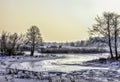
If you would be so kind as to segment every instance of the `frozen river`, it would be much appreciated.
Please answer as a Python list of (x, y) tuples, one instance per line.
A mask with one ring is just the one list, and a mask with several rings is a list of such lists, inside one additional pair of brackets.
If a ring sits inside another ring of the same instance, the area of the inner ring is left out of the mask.
[(106, 57), (109, 55), (107, 54), (55, 54), (61, 56), (65, 56), (64, 58), (48, 59), (50, 58), (41, 61), (41, 60), (36, 61), (32, 62), (34, 61), (23, 62), (21, 63), (17, 62), (11, 65), (12, 68), (23, 69), (33, 71), (58, 71), (65, 72), (78, 71), (84, 69), (106, 69), (108, 68), (100, 67), (81, 66), (79, 65), (83, 63), (82, 62), (88, 61), (90, 60), (97, 59), (101, 57)]

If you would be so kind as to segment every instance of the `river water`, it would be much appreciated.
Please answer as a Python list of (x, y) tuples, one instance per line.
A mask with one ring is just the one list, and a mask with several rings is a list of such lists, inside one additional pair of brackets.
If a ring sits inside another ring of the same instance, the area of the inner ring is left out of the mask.
[(82, 64), (83, 62), (91, 60), (96, 59), (103, 57), (108, 57), (108, 54), (104, 54), (106, 53), (102, 54), (57, 54), (55, 55), (65, 56), (64, 58), (54, 59), (49, 59), (49, 58), (46, 60), (32, 62), (28, 61), (30, 62), (25, 62), (19, 63), (17, 68), (22, 69), (34, 71), (55, 71), (66, 72), (77, 71), (85, 69), (108, 69), (103, 67), (98, 67), (82, 66), (78, 64)]

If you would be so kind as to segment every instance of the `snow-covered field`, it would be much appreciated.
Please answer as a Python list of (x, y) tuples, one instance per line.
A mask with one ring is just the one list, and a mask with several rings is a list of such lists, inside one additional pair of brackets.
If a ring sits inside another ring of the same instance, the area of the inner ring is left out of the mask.
[(95, 59), (98, 59), (102, 57), (108, 57), (108, 54), (106, 53), (103, 54), (39, 54), (39, 55), (34, 57), (26, 56), (18, 56), (14, 57), (14, 56), (9, 57), (1, 56), (0, 59), (0, 82), (120, 82), (120, 62), (114, 62), (100, 63), (96, 62), (92, 63), (86, 62), (88, 63), (82, 63), (88, 61)]

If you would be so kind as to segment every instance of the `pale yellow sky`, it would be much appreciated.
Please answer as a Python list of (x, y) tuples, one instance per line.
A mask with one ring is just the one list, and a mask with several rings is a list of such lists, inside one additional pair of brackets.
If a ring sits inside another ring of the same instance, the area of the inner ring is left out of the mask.
[(75, 41), (85, 39), (89, 38), (88, 37), (88, 32), (87, 34), (88, 28), (89, 27), (91, 27), (94, 22), (94, 17), (95, 19), (96, 15), (100, 15), (105, 11), (107, 11), (116, 12), (120, 14), (120, 0), (0, 0), (0, 32), (3, 30), (10, 32), (12, 32), (25, 33), (28, 28), (33, 25), (35, 25), (39, 27), (41, 31), (42, 36), (45, 42), (46, 41), (59, 41), (57, 42), (66, 41)]

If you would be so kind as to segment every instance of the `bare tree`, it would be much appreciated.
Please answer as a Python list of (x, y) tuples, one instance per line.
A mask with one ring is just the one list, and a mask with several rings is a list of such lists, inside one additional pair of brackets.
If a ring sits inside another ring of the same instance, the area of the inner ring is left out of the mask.
[(27, 30), (27, 35), (26, 33), (27, 40), (31, 47), (31, 56), (35, 55), (34, 54), (35, 48), (37, 43), (41, 43), (42, 41), (42, 39), (40, 31), (38, 27), (37, 26), (33, 26)]
[(117, 30), (118, 25), (117, 27), (118, 23), (118, 15), (113, 13), (107, 12), (105, 12), (102, 17), (97, 16), (96, 20), (96, 24), (94, 24), (92, 29), (90, 29), (90, 34), (93, 35), (97, 36), (101, 37), (99, 36), (107, 37), (107, 40), (110, 52), (111, 56), (111, 58), (114, 58), (112, 48), (112, 37), (114, 37), (115, 41), (114, 39), (115, 43), (114, 46), (115, 46), (116, 60), (118, 58), (117, 53), (118, 55), (117, 50), (117, 40), (118, 32), (117, 34), (118, 28)]
[(0, 38), (0, 44), (1, 54), (4, 55), (6, 51), (6, 43), (8, 36), (7, 32), (5, 32), (3, 31)]
[(113, 13), (113, 17), (114, 15), (113, 20), (113, 31), (114, 43), (115, 50), (116, 60), (118, 60), (118, 49), (117, 51), (118, 46), (117, 45), (119, 44), (117, 44), (119, 33), (120, 35), (120, 15)]
[(16, 55), (18, 50), (18, 46), (20, 48), (19, 44), (20, 46), (21, 44), (23, 40), (22, 41), (23, 36), (21, 34), (20, 36), (16, 33), (12, 34), (5, 32), (3, 32), (1, 36), (1, 51), (4, 56), (5, 54), (8, 55)]

